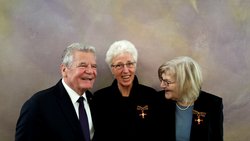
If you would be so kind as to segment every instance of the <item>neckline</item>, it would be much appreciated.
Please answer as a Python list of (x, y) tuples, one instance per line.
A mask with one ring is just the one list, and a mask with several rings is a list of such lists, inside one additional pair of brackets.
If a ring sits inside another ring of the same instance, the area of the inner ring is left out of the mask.
[[(189, 104), (187, 107), (183, 108), (176, 103), (176, 106), (179, 110), (184, 111), (188, 109), (192, 104)], [(184, 107), (184, 106), (183, 105), (183, 107)]]

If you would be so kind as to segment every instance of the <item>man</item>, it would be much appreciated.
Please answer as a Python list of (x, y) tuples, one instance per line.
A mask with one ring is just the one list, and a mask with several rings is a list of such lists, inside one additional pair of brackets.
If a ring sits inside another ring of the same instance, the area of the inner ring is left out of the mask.
[[(94, 119), (94, 114), (92, 110), (92, 95), (89, 90), (93, 85), (97, 75), (97, 70), (95, 49), (94, 47), (78, 43), (73, 43), (65, 49), (62, 58), (62, 63), (60, 67), (62, 78), (56, 85), (48, 89), (39, 92), (34, 95), (28, 100), (24, 104), (21, 110), (19, 119), (18, 119), (16, 127), (15, 141), (86, 141), (93, 140), (94, 130), (94, 120), (92, 123), (92, 118)], [(81, 125), (80, 114), (83, 110), (78, 111), (78, 107), (83, 104), (78, 103), (78, 98), (83, 96), (84, 101), (83, 101), (85, 111), (87, 111), (82, 113), (87, 113), (88, 121), (86, 121), (88, 127), (82, 127)], [(87, 132), (90, 132), (85, 134), (84, 129), (88, 128)]]

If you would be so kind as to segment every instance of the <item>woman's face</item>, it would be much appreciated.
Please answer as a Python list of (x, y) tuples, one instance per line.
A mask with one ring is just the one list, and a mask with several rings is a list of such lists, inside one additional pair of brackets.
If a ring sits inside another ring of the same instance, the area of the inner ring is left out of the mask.
[(176, 79), (175, 79), (174, 75), (169, 74), (171, 73), (166, 72), (162, 74), (162, 79), (160, 85), (160, 86), (164, 91), (165, 89), (165, 98), (168, 99), (177, 100), (179, 97), (177, 85)]
[(119, 87), (127, 87), (132, 86), (133, 81), (135, 76), (136, 67), (136, 63), (133, 58), (131, 54), (127, 53), (123, 53), (113, 58), (112, 62), (112, 66), (111, 70), (113, 75), (114, 75), (115, 79), (117, 79)]

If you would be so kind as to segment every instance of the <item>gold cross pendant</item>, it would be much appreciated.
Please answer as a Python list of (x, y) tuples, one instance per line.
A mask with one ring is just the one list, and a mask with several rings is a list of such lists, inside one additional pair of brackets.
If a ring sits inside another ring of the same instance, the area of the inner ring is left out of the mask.
[(202, 118), (201, 120), (200, 117), (201, 116), (197, 115), (197, 119), (194, 120), (198, 123), (199, 126), (201, 122), (203, 122)]
[(197, 119), (195, 119), (195, 123), (196, 121), (199, 126), (201, 123), (202, 122), (205, 120), (201, 119), (202, 116), (204, 118), (206, 114), (205, 112), (199, 112), (195, 110), (193, 110), (193, 115), (194, 113), (197, 117)]
[(142, 112), (138, 115), (142, 117), (143, 120), (147, 114), (147, 113), (144, 112), (147, 110), (148, 110), (148, 105), (143, 106), (145, 107), (139, 106), (137, 106), (137, 110), (140, 110)]

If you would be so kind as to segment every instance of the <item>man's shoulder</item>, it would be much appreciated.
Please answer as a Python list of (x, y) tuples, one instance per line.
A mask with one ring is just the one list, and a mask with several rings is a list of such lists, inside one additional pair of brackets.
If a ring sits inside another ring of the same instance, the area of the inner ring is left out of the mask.
[(60, 82), (57, 83), (57, 84), (48, 88), (38, 91), (29, 98), (33, 100), (44, 99), (49, 98), (54, 95), (54, 94), (59, 93), (60, 89), (60, 84), (59, 84)]

